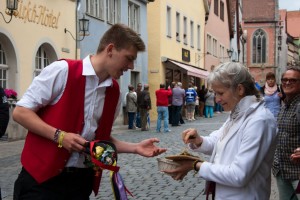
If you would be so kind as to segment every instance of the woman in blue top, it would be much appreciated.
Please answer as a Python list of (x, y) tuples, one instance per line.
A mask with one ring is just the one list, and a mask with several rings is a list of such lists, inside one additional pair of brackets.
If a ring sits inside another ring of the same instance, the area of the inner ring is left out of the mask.
[(265, 106), (269, 109), (276, 119), (280, 110), (281, 104), (281, 100), (283, 100), (283, 96), (284, 96), (281, 91), (282, 91), (280, 87), (276, 84), (275, 78), (275, 74), (272, 72), (268, 72), (266, 75), (266, 81), (265, 85), (261, 88), (261, 92), (263, 95), (265, 103)]
[(187, 112), (187, 120), (190, 121), (195, 120), (194, 117), (195, 104), (197, 95), (197, 93), (194, 88), (192, 83), (189, 83), (188, 89), (186, 90), (185, 95), (186, 104)]

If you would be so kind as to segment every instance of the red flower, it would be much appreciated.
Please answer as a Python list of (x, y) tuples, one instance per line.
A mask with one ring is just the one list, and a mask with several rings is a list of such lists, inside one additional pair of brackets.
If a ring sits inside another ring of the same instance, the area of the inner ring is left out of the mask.
[(17, 99), (17, 92), (12, 89), (4, 89), (5, 95), (6, 93), (7, 98), (10, 98)]

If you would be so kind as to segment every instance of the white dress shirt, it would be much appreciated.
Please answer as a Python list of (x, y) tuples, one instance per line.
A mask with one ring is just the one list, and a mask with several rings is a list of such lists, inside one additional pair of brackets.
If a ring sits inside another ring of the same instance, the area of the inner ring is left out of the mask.
[[(68, 65), (66, 61), (60, 60), (52, 63), (43, 69), (39, 76), (35, 77), (32, 83), (21, 99), (17, 103), (17, 105), (31, 109), (36, 112), (41, 108), (47, 105), (53, 105), (58, 102), (62, 95), (66, 86), (68, 70)], [(81, 136), (85, 138), (88, 142), (95, 138), (95, 132), (98, 126), (98, 122), (102, 115), (104, 103), (106, 87), (110, 86), (113, 84), (111, 76), (107, 79), (99, 84), (99, 79), (97, 76), (91, 63), (90, 56), (83, 59), (83, 70), (82, 75), (86, 77), (84, 110), (84, 120), (85, 124), (82, 131)], [(71, 155), (66, 167), (77, 167), (84, 168), (85, 166), (83, 163), (84, 159), (83, 155), (76, 152)], [(120, 111), (121, 95), (116, 110), (114, 119), (116, 119)]]

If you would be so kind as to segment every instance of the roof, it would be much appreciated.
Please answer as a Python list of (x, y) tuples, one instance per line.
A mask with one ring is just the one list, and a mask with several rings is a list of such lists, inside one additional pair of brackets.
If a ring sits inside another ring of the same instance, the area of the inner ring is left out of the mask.
[(300, 11), (288, 11), (287, 14), (287, 33), (293, 37), (295, 38), (299, 38), (300, 36), (300, 26), (299, 28), (300, 20)]

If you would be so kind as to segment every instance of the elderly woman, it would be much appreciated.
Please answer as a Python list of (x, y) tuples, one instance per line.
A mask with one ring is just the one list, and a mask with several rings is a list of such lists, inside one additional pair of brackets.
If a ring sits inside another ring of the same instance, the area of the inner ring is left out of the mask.
[(263, 102), (259, 102), (256, 96), (258, 92), (255, 87), (251, 76), (245, 67), (239, 63), (223, 63), (209, 75), (208, 81), (215, 93), (216, 101), (221, 104), (225, 111), (231, 111), (230, 116), (221, 128), (213, 132), (208, 136), (202, 136), (194, 129), (188, 129), (182, 132), (182, 139), (188, 145), (191, 150), (200, 152), (211, 155), (210, 161), (190, 160), (180, 161), (181, 166), (173, 170), (167, 170), (163, 172), (169, 173), (175, 180), (182, 180), (185, 175), (191, 170), (195, 170), (198, 176), (208, 181), (207, 188), (207, 192), (215, 193), (215, 199), (223, 200), (226, 199), (256, 199), (265, 200), (269, 199), (271, 188), (271, 169), (276, 141), (276, 124), (275, 119), (268, 109), (263, 106)]

